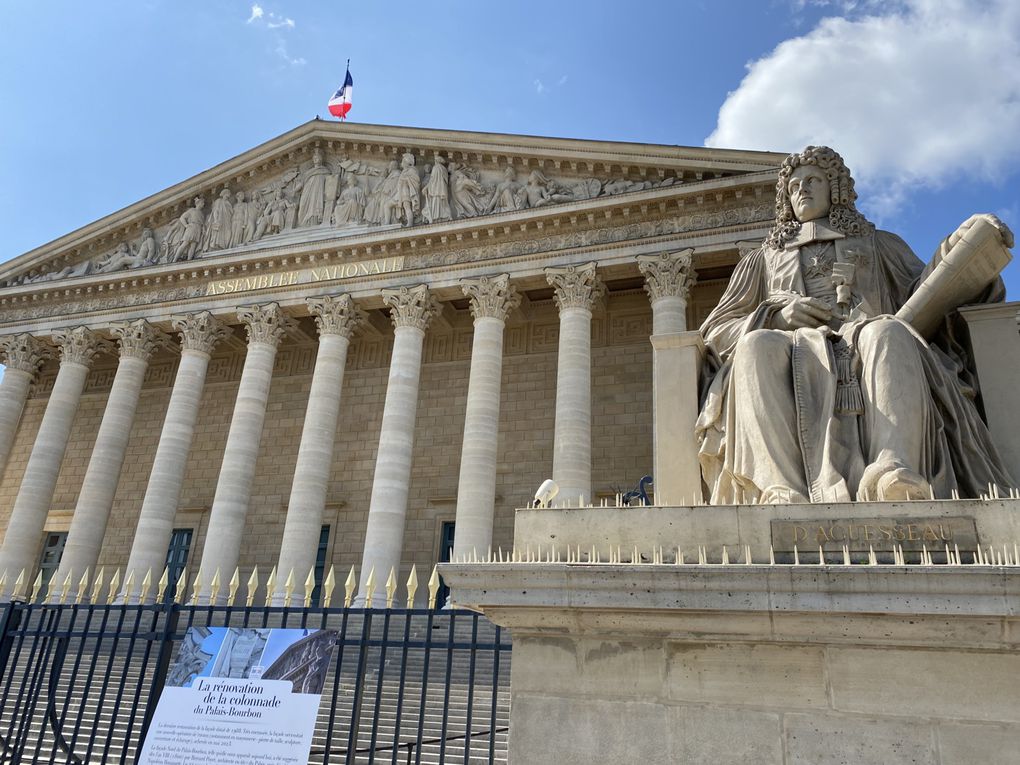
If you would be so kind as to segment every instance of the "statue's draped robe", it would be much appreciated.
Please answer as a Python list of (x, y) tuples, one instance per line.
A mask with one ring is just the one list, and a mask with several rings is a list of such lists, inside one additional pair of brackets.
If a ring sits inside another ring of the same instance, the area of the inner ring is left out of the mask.
[[(703, 476), (714, 504), (759, 500), (768, 487), (751, 481), (757, 455), (776, 447), (756, 429), (741, 423), (777, 416), (775, 412), (760, 413), (763, 402), (745, 394), (737, 395), (732, 373), (736, 354), (751, 351), (750, 333), (772, 327), (772, 319), (794, 294), (807, 295), (800, 248), (831, 241), (837, 261), (857, 259), (850, 316), (841, 327), (789, 331), (789, 364), (772, 383), (792, 387), (794, 405), (789, 415), (800, 455), (792, 455), (803, 467), (807, 498), (813, 501), (844, 501), (856, 498), (857, 483), (867, 463), (868, 416), (842, 413), (837, 405), (837, 370), (833, 340), (841, 338), (852, 354), (852, 367), (859, 376), (862, 372), (861, 355), (857, 346), (863, 329), (874, 322), (900, 320), (891, 318), (945, 251), (945, 242), (927, 269), (900, 238), (883, 230), (858, 237), (846, 237), (824, 225), (809, 223), (782, 250), (765, 246), (748, 254), (738, 265), (721, 300), (700, 328), (710, 352), (697, 432)], [(966, 496), (978, 496), (992, 482), (1002, 487), (1013, 485), (977, 409), (966, 349), (952, 340), (952, 317), (930, 345), (910, 328), (925, 383), (916, 385), (921, 401), (911, 402), (923, 440), (918, 471), (940, 497), (948, 498), (954, 488)], [(1005, 297), (1000, 279), (973, 302), (988, 302)], [(775, 357), (762, 364), (775, 370)], [(877, 395), (896, 395), (879, 389)]]
[[(331, 170), (325, 166), (313, 166), (308, 170), (304, 180), (299, 200), (297, 215), (297, 221), (299, 226), (319, 225), (327, 212), (326, 187), (326, 182), (331, 174)], [(329, 205), (332, 206), (332, 200), (328, 200)]]

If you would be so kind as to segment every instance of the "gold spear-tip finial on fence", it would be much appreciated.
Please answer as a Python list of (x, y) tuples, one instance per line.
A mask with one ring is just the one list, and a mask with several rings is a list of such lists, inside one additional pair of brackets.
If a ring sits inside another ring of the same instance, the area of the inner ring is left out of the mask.
[(150, 567), (147, 571), (142, 581), (139, 596), (139, 603), (145, 603), (148, 594), (152, 586), (152, 568)]
[(12, 599), (17, 599), (20, 597), (21, 593), (25, 586), (26, 571), (23, 567), (14, 583), (14, 587), (12, 591)]
[(129, 602), (133, 596), (134, 586), (135, 570), (130, 570), (124, 583), (124, 590), (126, 598)]
[(312, 594), (316, 585), (315, 576), (315, 570), (314, 565), (310, 568), (304, 583), (304, 608), (310, 608), (312, 604)]
[(156, 601), (161, 604), (164, 600), (164, 596), (169, 585), (169, 569), (166, 565), (157, 583), (157, 590)]
[(227, 604), (229, 607), (233, 607), (236, 601), (236, 597), (240, 586), (240, 576), (239, 567), (235, 566), (235, 569), (228, 584), (228, 593)]
[(258, 572), (257, 564), (253, 569), (252, 573), (246, 583), (246, 606), (250, 609), (253, 605), (255, 596), (259, 585)]
[(416, 570), (416, 566), (413, 564), (406, 584), (407, 596), (406, 607), (411, 610), (414, 606), (414, 598), (419, 585)]
[(391, 567), (391, 570), (385, 584), (386, 598), (386, 609), (393, 609), (393, 603), (397, 587), (397, 581), (395, 567)]
[(350, 608), (352, 604), (355, 591), (357, 587), (357, 578), (355, 572), (355, 567), (352, 565), (348, 576), (345, 582), (345, 596), (344, 605), (346, 608)]
[(435, 609), (436, 607), (437, 596), (440, 588), (440, 577), (438, 571), (438, 566), (436, 565), (433, 569), (428, 584), (428, 590), (429, 594), (428, 605), (429, 609)]
[(183, 567), (175, 585), (174, 603), (178, 604), (182, 604), (185, 597), (187, 586), (187, 568)]
[(276, 565), (271, 570), (266, 581), (266, 587), (265, 606), (270, 606), (276, 585), (277, 575)]
[(202, 568), (200, 567), (196, 573), (192, 585), (192, 600), (193, 604), (197, 604), (202, 585)]
[(335, 569), (333, 565), (331, 565), (328, 573), (323, 583), (322, 592), (323, 592), (322, 605), (325, 609), (331, 607), (332, 596), (336, 585), (335, 578)]
[(114, 574), (111, 578), (108, 589), (107, 600), (107, 605), (111, 605), (120, 592), (121, 573), (119, 568), (115, 570)]
[(102, 588), (104, 582), (105, 568), (101, 567), (98, 572), (93, 583), (91, 598), (92, 603), (98, 605), (100, 600)]
[(88, 590), (89, 576), (89, 569), (86, 568), (83, 575), (79, 581), (78, 585), (78, 589), (75, 600), (75, 604), (80, 604), (86, 596)]
[(375, 566), (371, 568), (365, 583), (366, 597), (364, 607), (368, 609), (372, 608), (372, 604), (374, 592), (375, 580)]
[(295, 577), (293, 568), (291, 568), (285, 581), (284, 586), (284, 605), (289, 608), (292, 604), (292, 595), (295, 588)]
[(60, 604), (66, 604), (70, 593), (73, 582), (72, 575), (73, 577), (73, 572), (69, 570), (62, 584), (60, 600)]
[(221, 569), (217, 566), (210, 582), (209, 595), (209, 605), (215, 605), (217, 602), (218, 595), (221, 588)]
[(35, 580), (34, 581), (30, 597), (29, 598), (30, 601), (36, 601), (40, 591), (42, 588), (42, 570), (40, 569)]

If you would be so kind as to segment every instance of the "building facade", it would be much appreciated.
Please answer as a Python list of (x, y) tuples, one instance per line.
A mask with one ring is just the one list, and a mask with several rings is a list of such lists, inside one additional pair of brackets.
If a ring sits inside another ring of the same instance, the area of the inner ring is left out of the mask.
[[(774, 185), (782, 154), (483, 134), (312, 121), (244, 154), (5, 264), (0, 276), (0, 330), (5, 338), (7, 367), (0, 390), (0, 522), (6, 527), (0, 559), (8, 594), (16, 576), (58, 582), (118, 570), (136, 585), (150, 572), (203, 571), (206, 598), (212, 576), (277, 571), (278, 589), (292, 573), (294, 597), (301, 597), (310, 571), (317, 587), (329, 568), (361, 570), (362, 599), (369, 570), (380, 593), (391, 569), (402, 582), (414, 565), (421, 575), (445, 558), (483, 556), (512, 544), (514, 508), (525, 506), (547, 477), (560, 485), (559, 504), (595, 503), (631, 489), (644, 475), (662, 471), (673, 503), (698, 499), (698, 480), (667, 466), (691, 457), (667, 453), (667, 428), (685, 417), (656, 386), (651, 336), (695, 328), (716, 303), (742, 250), (762, 239), (774, 219)], [(696, 406), (696, 370), (684, 393)], [(656, 357), (660, 375), (676, 370)]]

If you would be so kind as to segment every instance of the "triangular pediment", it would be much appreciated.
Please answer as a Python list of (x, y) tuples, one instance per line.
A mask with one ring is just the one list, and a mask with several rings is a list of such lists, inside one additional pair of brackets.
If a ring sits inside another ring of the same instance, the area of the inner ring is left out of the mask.
[(784, 156), (773, 153), (397, 127), (314, 120), (189, 179), (12, 260), (0, 268), (0, 283), (7, 287), (134, 271), (150, 274), (184, 262), (238, 258), (258, 252), (333, 240), (375, 238), (393, 229), (451, 225), (490, 218), (504, 226), (508, 218), (565, 205), (604, 204), (606, 200), (627, 195), (665, 193), (688, 184), (774, 170)]

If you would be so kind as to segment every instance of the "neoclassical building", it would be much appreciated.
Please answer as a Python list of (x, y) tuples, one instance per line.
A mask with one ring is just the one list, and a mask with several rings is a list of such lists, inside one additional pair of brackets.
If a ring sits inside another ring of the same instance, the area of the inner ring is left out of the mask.
[[(512, 543), (514, 508), (526, 506), (545, 478), (556, 480), (559, 504), (599, 503), (654, 475), (657, 502), (679, 504), (701, 500), (693, 427), (702, 346), (693, 332), (718, 299), (741, 252), (761, 241), (774, 219), (774, 188), (781, 154), (417, 129), (315, 121), (4, 264), (0, 274), (0, 321), (6, 369), (0, 388), (0, 522), (5, 528), (0, 556), (7, 594), (22, 569), (26, 581), (78, 581), (87, 572), (121, 570), (122, 582), (202, 570), (203, 582), (277, 568), (279, 589), (292, 573), (295, 597), (301, 598), (310, 572), (317, 586), (330, 566), (364, 573), (374, 570), (379, 594), (391, 569), (403, 581), (413, 564), (422, 575), (439, 560), (487, 555)], [(974, 337), (1016, 335), (1016, 306), (973, 308)], [(992, 425), (1001, 450), (1015, 467), (1020, 461), (1015, 413)]]

